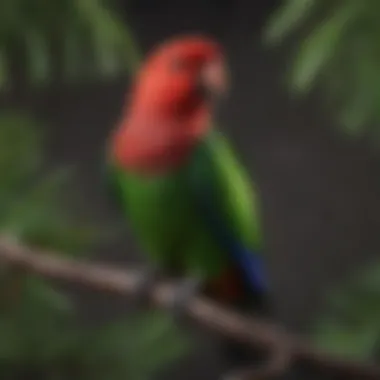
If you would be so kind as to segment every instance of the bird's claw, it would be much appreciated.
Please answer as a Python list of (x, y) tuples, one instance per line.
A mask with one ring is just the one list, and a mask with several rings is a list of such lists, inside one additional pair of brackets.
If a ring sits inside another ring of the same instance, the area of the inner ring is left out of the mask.
[(180, 320), (185, 317), (186, 308), (189, 300), (197, 294), (202, 285), (202, 281), (197, 278), (186, 278), (179, 283), (174, 295), (170, 306), (168, 307), (174, 316), (175, 319)]

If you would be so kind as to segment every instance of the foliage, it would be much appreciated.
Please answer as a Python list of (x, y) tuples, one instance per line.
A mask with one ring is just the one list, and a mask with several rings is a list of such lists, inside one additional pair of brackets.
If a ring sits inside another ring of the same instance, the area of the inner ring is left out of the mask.
[[(370, 131), (378, 138), (380, 129), (376, 128), (380, 120), (380, 25), (378, 18), (380, 2), (376, 0), (359, 1), (354, 0), (285, 0), (272, 16), (265, 31), (264, 40), (269, 45), (278, 46), (291, 36), (295, 37), (295, 50), (289, 74), (290, 88), (295, 95), (304, 96), (318, 87), (324, 91), (328, 105), (337, 112), (340, 124), (346, 133), (355, 136)], [(313, 337), (316, 344), (330, 351), (354, 358), (372, 358), (380, 359), (380, 263), (376, 263), (333, 291), (329, 299), (327, 311), (317, 319), (313, 333)]]
[(180, 357), (187, 351), (188, 343), (176, 328), (174, 328), (172, 319), (164, 312), (155, 311), (151, 313), (140, 313), (129, 319), (128, 323), (122, 322), (113, 323), (89, 335), (84, 348), (86, 353), (83, 357), (82, 364), (87, 370), (86, 376), (81, 378), (88, 380), (119, 379), (131, 379), (142, 380), (149, 379), (155, 370), (164, 364)]
[[(36, 277), (3, 266), (0, 275), (0, 372), (2, 377), (17, 378), (26, 372), (27, 376), (35, 375), (40, 379), (68, 379), (72, 377), (83, 379), (147, 379), (152, 371), (181, 355), (186, 347), (185, 341), (171, 324), (167, 316), (157, 313), (150, 315), (142, 314), (117, 323), (112, 323), (101, 328), (79, 328), (76, 322), (75, 305), (62, 293), (55, 290), (50, 283)], [(0, 233), (9, 235), (27, 244), (45, 248), (57, 249), (69, 254), (77, 254), (111, 235), (114, 230), (106, 231), (104, 226), (95, 227), (88, 221), (80, 221), (75, 214), (69, 213), (64, 198), (70, 190), (67, 182), (69, 171), (55, 170), (48, 174), (43, 171), (42, 137), (36, 124), (23, 116), (10, 113), (0, 116), (0, 215)], [(166, 344), (163, 350), (162, 343), (164, 339)]]
[[(298, 32), (294, 55), (289, 75), (290, 87), (295, 94), (305, 95), (319, 84), (323, 89), (326, 95), (326, 102), (331, 109), (338, 111), (339, 125), (343, 127), (345, 132), (353, 136), (366, 132), (374, 124), (379, 125), (380, 117), (380, 25), (378, 21), (378, 16), (380, 9), (380, 3), (375, 0), (360, 1), (352, 0), (284, 0), (282, 5), (273, 14), (265, 31), (265, 43), (272, 45), (279, 45), (288, 37)], [(376, 127), (373, 132), (378, 135), (380, 131)]]
[(380, 360), (380, 262), (372, 263), (371, 266), (352, 278), (333, 292), (329, 298), (329, 310), (317, 322), (313, 334), (315, 342), (318, 346), (327, 350), (353, 358)]
[[(29, 378), (33, 375), (40, 380), (68, 380), (72, 378), (84, 380), (127, 379), (146, 380), (163, 364), (180, 356), (186, 347), (173, 328), (168, 317), (164, 314), (140, 314), (118, 322), (112, 322), (101, 328), (80, 328), (76, 322), (74, 308), (67, 298), (51, 289), (50, 285), (38, 278), (28, 277), (22, 301), (1, 315), (0, 320), (0, 369), (2, 377), (7, 379)], [(162, 341), (166, 342), (163, 350)]]
[[(35, 378), (41, 380), (89, 379), (94, 380), (144, 380), (150, 378), (151, 374), (182, 355), (187, 350), (187, 341), (177, 330), (168, 316), (162, 313), (141, 313), (97, 327), (78, 326), (76, 306), (66, 294), (56, 289), (51, 282), (3, 264), (0, 268), (0, 377), (6, 379)], [(22, 74), (31, 85), (45, 85), (54, 78), (56, 63), (61, 62), (65, 80), (93, 79), (122, 73), (126, 68), (132, 73), (138, 62), (138, 55), (130, 32), (118, 17), (111, 1), (91, 0), (63, 0), (59, 2), (35, 0), (5, 0), (0, 3), (0, 90), (8, 89), (13, 85), (15, 77), (14, 66), (23, 58), (25, 65), (17, 75)], [(43, 150), (43, 132), (38, 122), (18, 111), (0, 110), (0, 232), (26, 244), (74, 255), (90, 251), (98, 243), (115, 235), (114, 227), (98, 226), (74, 213), (67, 196), (73, 193), (73, 171), (69, 168), (47, 168)]]
[(49, 249), (61, 250), (67, 253), (74, 253), (93, 246), (112, 232), (103, 227), (101, 229), (90, 226), (89, 221), (83, 226), (76, 215), (70, 215), (67, 206), (64, 201), (66, 194), (70, 192), (70, 170), (66, 168), (55, 169), (47, 173), (44, 169), (43, 141), (42, 132), (37, 126), (36, 122), (20, 114), (3, 112), (0, 116), (0, 231), (26, 243)]
[(0, 6), (0, 89), (12, 83), (12, 67), (20, 61), (20, 56), (27, 64), (21, 70), (31, 85), (42, 85), (48, 83), (52, 79), (57, 62), (62, 64), (61, 70), (65, 79), (82, 79), (103, 76), (109, 77), (125, 72), (128, 64), (130, 69), (134, 68), (138, 62), (138, 58), (131, 33), (120, 19), (114, 6), (114, 1), (108, 0), (66, 0), (54, 1), (32, 0), (2, 0)]

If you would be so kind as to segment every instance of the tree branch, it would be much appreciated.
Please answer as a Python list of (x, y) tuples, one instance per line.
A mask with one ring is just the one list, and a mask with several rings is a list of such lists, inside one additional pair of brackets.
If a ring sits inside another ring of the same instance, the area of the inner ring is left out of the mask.
[[(289, 363), (298, 363), (305, 364), (336, 377), (345, 379), (380, 380), (380, 367), (367, 363), (362, 363), (348, 360), (316, 350), (300, 339), (286, 332), (282, 328), (275, 324), (241, 315), (231, 310), (226, 309), (203, 297), (196, 297), (189, 300), (186, 309), (188, 316), (218, 333), (269, 353), (269, 367), (273, 366), (273, 374), (289, 367)], [(4, 238), (0, 238), (0, 260), (3, 264), (7, 263), (49, 278), (65, 280), (103, 291), (132, 296), (137, 293), (139, 280), (139, 271), (131, 269), (122, 270), (103, 265), (77, 261), (72, 259), (65, 258), (53, 252), (35, 250)], [(162, 282), (156, 284), (151, 290), (151, 299), (154, 304), (160, 307), (166, 307), (170, 305), (175, 293), (175, 284), (168, 282)], [(264, 375), (255, 377), (255, 379), (264, 378)]]

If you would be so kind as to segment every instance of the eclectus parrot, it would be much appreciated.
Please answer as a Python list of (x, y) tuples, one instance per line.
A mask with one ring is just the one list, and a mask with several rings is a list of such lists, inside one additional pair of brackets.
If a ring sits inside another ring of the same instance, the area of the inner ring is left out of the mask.
[(226, 93), (228, 88), (225, 58), (221, 46), (210, 38), (190, 35), (175, 38), (155, 48), (143, 64), (139, 71), (122, 117), (107, 146), (107, 162), (112, 185), (141, 247), (149, 257), (153, 268), (158, 268), (170, 274), (185, 278), (179, 286), (175, 304), (177, 308), (195, 291), (202, 289), (204, 293), (225, 305), (261, 313), (268, 306), (267, 280), (262, 261), (262, 239), (258, 196), (246, 172), (237, 159), (227, 139), (213, 127), (213, 110), (220, 96)]

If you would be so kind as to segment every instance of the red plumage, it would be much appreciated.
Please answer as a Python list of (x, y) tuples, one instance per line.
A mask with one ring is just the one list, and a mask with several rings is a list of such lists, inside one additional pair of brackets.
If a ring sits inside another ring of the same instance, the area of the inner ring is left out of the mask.
[(203, 37), (190, 36), (176, 38), (160, 46), (150, 54), (138, 74), (130, 97), (125, 107), (125, 111), (113, 138), (112, 145), (112, 154), (120, 166), (140, 171), (157, 172), (169, 170), (181, 164), (196, 143), (207, 131), (211, 126), (212, 102), (208, 101), (199, 91), (199, 83), (220, 90), (224, 85), (222, 53), (220, 46), (213, 41)]

